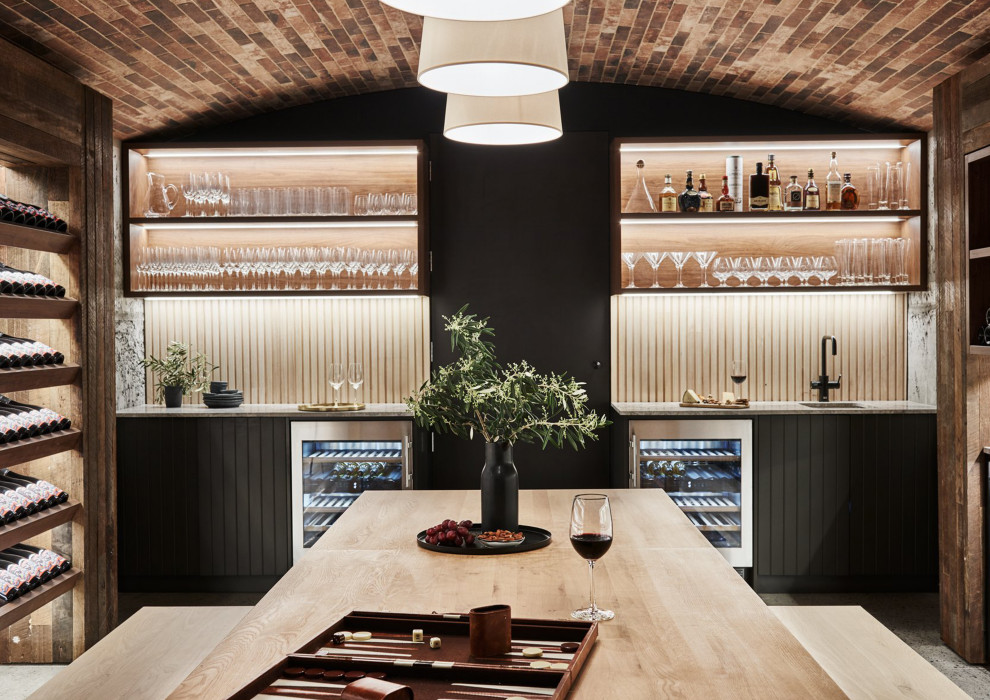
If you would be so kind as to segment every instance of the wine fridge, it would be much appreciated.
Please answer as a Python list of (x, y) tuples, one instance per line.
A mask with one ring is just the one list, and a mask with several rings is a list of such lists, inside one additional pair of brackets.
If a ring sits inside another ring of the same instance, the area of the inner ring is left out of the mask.
[(664, 420), (634, 421), (630, 423), (630, 461), (629, 480), (631, 488), (662, 488), (685, 515), (724, 556), (733, 567), (751, 568), (753, 547), (752, 516), (752, 423), (748, 420), (721, 420)]
[(365, 490), (399, 490), (413, 488), (412, 439), (412, 421), (375, 421), (325, 420), (321, 421), (295, 421), (291, 423), (293, 557), (296, 562)]

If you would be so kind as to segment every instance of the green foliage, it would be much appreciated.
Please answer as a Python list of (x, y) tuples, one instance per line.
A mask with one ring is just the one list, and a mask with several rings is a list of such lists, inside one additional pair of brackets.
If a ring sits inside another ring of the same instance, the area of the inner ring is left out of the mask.
[(202, 352), (190, 358), (190, 350), (188, 345), (172, 340), (168, 345), (165, 360), (151, 356), (140, 360), (140, 364), (151, 371), (156, 376), (155, 392), (156, 400), (164, 402), (164, 389), (168, 386), (182, 386), (183, 393), (204, 391), (209, 387), (210, 375), (219, 367), (209, 362)]
[(494, 344), (489, 340), (495, 333), (487, 324), (488, 319), (479, 319), (464, 307), (451, 317), (444, 317), (451, 340), (451, 348), (460, 355), (455, 361), (434, 371), (430, 380), (405, 400), (419, 425), (467, 439), (480, 434), (487, 443), (534, 443), (561, 448), (569, 444), (574, 450), (584, 446), (586, 439), (597, 440), (596, 431), (610, 422), (587, 408), (587, 395), (582, 383), (564, 374), (539, 374), (528, 362), (511, 363), (504, 367), (496, 360)]

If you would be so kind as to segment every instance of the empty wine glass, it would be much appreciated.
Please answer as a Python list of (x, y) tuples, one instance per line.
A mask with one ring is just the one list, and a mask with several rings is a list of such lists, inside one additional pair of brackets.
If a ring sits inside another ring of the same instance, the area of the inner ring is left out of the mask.
[(708, 269), (714, 259), (717, 255), (717, 251), (697, 251), (692, 254), (701, 269), (703, 277), (702, 284), (701, 286), (705, 288), (709, 287), (708, 280)]
[(772, 272), (769, 262), (766, 258), (760, 256), (758, 257), (750, 257), (749, 262), (753, 275), (758, 281), (758, 286), (768, 286), (768, 282)]
[(675, 266), (677, 274), (677, 282), (674, 288), (682, 288), (685, 286), (682, 281), (682, 270), (685, 264), (691, 255), (691, 253), (685, 252), (670, 252), (666, 254), (671, 259)]
[(357, 393), (364, 381), (363, 367), (361, 363), (350, 363), (348, 369), (347, 380), (353, 391), (354, 395), (354, 403), (357, 403), (358, 393)]
[(626, 287), (627, 288), (635, 288), (635, 267), (638, 262), (643, 256), (640, 252), (621, 252), (621, 259), (628, 269), (630, 274), (630, 280)]
[(590, 606), (572, 612), (571, 617), (579, 620), (594, 621), (610, 620), (614, 618), (614, 611), (599, 609), (596, 604), (594, 580), (594, 570), (597, 560), (606, 554), (610, 547), (613, 539), (611, 510), (608, 496), (603, 494), (578, 494), (572, 504), (570, 531), (570, 541), (576, 552), (588, 562), (590, 575)]
[(182, 215), (188, 217), (193, 216), (193, 211), (195, 202), (194, 198), (199, 188), (199, 176), (190, 172), (181, 184), (181, 189), (185, 203), (185, 213)]
[(770, 277), (776, 278), (778, 282), (777, 286), (782, 286), (786, 284), (786, 276), (783, 256), (773, 256), (768, 258), (768, 262), (770, 269), (770, 275), (768, 278), (768, 282)]
[(339, 392), (345, 381), (345, 367), (344, 363), (335, 362), (328, 365), (328, 379), (334, 393), (334, 406), (338, 405)]
[(653, 285), (652, 283), (651, 288), (659, 288), (660, 286), (658, 282), (658, 268), (663, 261), (669, 254), (665, 252), (657, 252), (645, 252), (642, 254), (652, 269), (654, 274)]

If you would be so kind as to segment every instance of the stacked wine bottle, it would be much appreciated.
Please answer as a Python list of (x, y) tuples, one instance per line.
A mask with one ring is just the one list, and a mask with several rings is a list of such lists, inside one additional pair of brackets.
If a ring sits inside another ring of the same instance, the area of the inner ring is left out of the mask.
[(71, 421), (67, 418), (50, 409), (17, 402), (0, 394), (0, 444), (6, 443), (68, 429), (71, 425)]
[(67, 223), (44, 208), (16, 201), (0, 194), (0, 221), (6, 221), (14, 223), (63, 233), (67, 231)]
[(65, 297), (65, 288), (45, 276), (32, 272), (19, 270), (0, 263), (0, 293), (11, 294), (19, 294), (35, 296)]
[(0, 332), (0, 369), (47, 365), (58, 365), (63, 364), (65, 359), (63, 354), (43, 343), (34, 340), (12, 336)]
[(70, 560), (50, 550), (22, 544), (0, 551), (0, 604), (7, 603), (18, 597), (23, 595), (69, 570), (71, 566)]
[(58, 505), (67, 501), (69, 496), (65, 491), (47, 481), (14, 472), (8, 468), (0, 470), (0, 522), (5, 524)]

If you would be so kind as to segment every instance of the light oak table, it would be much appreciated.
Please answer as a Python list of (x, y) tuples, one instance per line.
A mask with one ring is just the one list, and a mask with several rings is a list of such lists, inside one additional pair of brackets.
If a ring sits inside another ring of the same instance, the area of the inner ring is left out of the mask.
[[(200, 664), (170, 698), (225, 698), (351, 610), (410, 612), (460, 612), (494, 602), (511, 604), (515, 616), (568, 619), (570, 610), (588, 603), (588, 565), (574, 553), (566, 537), (572, 491), (529, 491), (521, 493), (521, 521), (553, 531), (552, 545), (534, 552), (493, 556), (458, 556), (419, 549), (412, 539), (418, 531), (447, 518), (476, 517), (480, 498), (477, 491), (365, 492), (318, 542)], [(615, 610), (617, 619), (600, 625), (600, 636), (570, 696), (576, 700), (680, 698), (845, 698), (844, 694), (769, 609), (661, 491), (611, 490), (616, 540), (596, 571), (599, 604)]]

